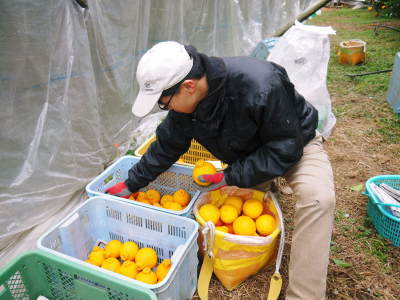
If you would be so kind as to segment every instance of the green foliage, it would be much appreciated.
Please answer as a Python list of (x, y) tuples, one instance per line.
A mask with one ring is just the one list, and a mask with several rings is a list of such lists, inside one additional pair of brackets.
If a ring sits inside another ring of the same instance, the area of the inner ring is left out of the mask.
[(400, 1), (398, 0), (370, 0), (369, 3), (375, 12), (376, 16), (380, 15), (381, 14), (390, 17), (400, 17)]

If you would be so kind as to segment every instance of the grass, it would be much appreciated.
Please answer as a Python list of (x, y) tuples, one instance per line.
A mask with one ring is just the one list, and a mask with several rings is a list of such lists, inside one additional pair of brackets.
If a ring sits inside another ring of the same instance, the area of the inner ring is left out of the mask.
[[(400, 24), (399, 19), (393, 19), (385, 17), (376, 17), (366, 9), (359, 9), (355, 11), (351, 9), (341, 9), (325, 12), (324, 15), (329, 17), (331, 23), (339, 23), (335, 28), (337, 34), (331, 37), (331, 58), (329, 64), (328, 81), (328, 88), (332, 96), (339, 96), (343, 97), (353, 95), (354, 93), (376, 100), (376, 110), (382, 110), (382, 116), (376, 116), (366, 109), (354, 107), (348, 103), (342, 103), (333, 107), (333, 112), (338, 119), (345, 117), (350, 112), (352, 117), (359, 117), (374, 120), (378, 127), (375, 131), (369, 133), (382, 136), (382, 141), (393, 144), (400, 143), (400, 118), (398, 114), (394, 113), (385, 101), (387, 92), (389, 87), (391, 73), (385, 73), (355, 77), (351, 78), (345, 74), (357, 74), (383, 70), (392, 69), (395, 55), (400, 49), (400, 33), (396, 31), (380, 27), (375, 28), (377, 24), (385, 24), (394, 27), (400, 28)], [(364, 64), (353, 66), (339, 64), (337, 60), (337, 51), (341, 41), (349, 39), (361, 39), (367, 43), (366, 60)], [(314, 18), (308, 24), (319, 25), (326, 23), (326, 18)]]

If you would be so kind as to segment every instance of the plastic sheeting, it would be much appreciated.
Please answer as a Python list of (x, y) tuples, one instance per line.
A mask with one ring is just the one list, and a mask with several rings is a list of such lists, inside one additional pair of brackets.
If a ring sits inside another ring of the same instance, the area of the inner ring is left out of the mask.
[(135, 72), (137, 61), (144, 52), (156, 43), (163, 40), (175, 40), (196, 46), (199, 50), (212, 55), (224, 56), (233, 55), (248, 55), (257, 43), (286, 24), (317, 1), (307, 0), (288, 1), (274, 0), (225, 1), (187, 0), (174, 1), (152, 0), (89, 1), (89, 9), (83, 9), (73, 0), (15, 0), (0, 2), (0, 97), (1, 101), (0, 118), (1, 133), (0, 214), (0, 267), (6, 263), (17, 254), (35, 247), (34, 240), (81, 201), (84, 188), (88, 182), (102, 171), (107, 164), (128, 149), (132, 134), (138, 123), (131, 113), (131, 108), (136, 92)]
[(268, 59), (269, 60), (279, 64), (285, 68), (291, 81), (295, 86), (296, 90), (302, 95), (318, 110), (319, 120), (318, 129), (326, 140), (329, 137), (336, 123), (336, 119), (332, 112), (331, 101), (326, 84), (329, 56), (330, 58), (330, 44), (328, 35), (336, 33), (331, 27), (326, 27), (307, 25), (296, 22), (295, 26), (293, 26), (283, 35), (272, 49)]

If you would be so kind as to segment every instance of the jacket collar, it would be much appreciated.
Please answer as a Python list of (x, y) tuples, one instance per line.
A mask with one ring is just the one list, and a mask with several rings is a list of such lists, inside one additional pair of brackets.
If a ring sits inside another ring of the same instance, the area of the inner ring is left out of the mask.
[(199, 103), (195, 110), (192, 114), (192, 118), (197, 119), (201, 124), (206, 126), (209, 129), (213, 129), (218, 128), (222, 118), (224, 105), (223, 104), (225, 93), (225, 83), (227, 75), (227, 72), (225, 64), (221, 58), (215, 57), (209, 57), (203, 54), (199, 54), (205, 69), (209, 90), (207, 96), (201, 101)]

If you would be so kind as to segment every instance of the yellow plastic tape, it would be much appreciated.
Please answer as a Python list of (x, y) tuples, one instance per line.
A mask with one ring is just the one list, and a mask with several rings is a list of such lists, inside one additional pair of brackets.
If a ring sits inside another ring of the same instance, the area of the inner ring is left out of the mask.
[(205, 253), (198, 281), (198, 294), (201, 300), (208, 300), (208, 291), (209, 285), (213, 271), (213, 262), (211, 258), (206, 254)]
[(280, 293), (282, 285), (282, 279), (280, 273), (276, 272), (275, 272), (271, 278), (268, 296), (267, 295), (267, 300), (276, 300), (278, 297)]

